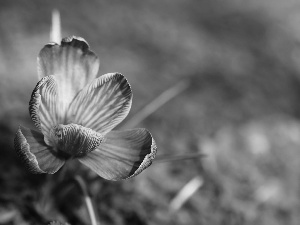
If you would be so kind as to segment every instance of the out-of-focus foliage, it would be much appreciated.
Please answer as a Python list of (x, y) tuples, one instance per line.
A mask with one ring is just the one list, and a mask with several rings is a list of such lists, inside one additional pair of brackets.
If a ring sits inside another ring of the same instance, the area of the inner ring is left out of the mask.
[[(46, 224), (54, 220), (75, 224), (89, 224), (88, 214), (78, 190), (67, 180), (76, 173), (85, 177), (102, 224), (210, 224), (260, 224), (264, 225), (289, 224), (299, 224), (299, 216), (300, 136), (300, 78), (300, 48), (299, 7), (296, 1), (265, 0), (255, 1), (229, 0), (225, 1), (190, 0), (134, 1), (84, 1), (74, 0), (48, 1), (30, 0), (26, 1), (2, 0), (0, 4), (0, 129), (0, 224)], [(203, 152), (208, 156), (201, 161), (197, 159), (175, 163), (155, 163), (146, 171), (134, 179), (122, 182), (106, 182), (82, 166), (73, 163), (56, 174), (48, 176), (27, 174), (14, 153), (12, 140), (19, 123), (32, 127), (28, 113), (28, 103), (31, 92), (37, 82), (36, 59), (38, 52), (49, 39), (51, 12), (55, 7), (61, 12), (63, 36), (75, 35), (84, 37), (101, 59), (100, 74), (118, 71), (125, 75), (131, 84), (134, 96), (131, 117), (156, 96), (182, 79), (188, 79), (192, 82), (189, 89), (147, 118), (140, 126), (149, 128), (156, 139), (160, 154), (179, 154)], [(190, 179), (199, 174), (204, 177), (204, 186), (175, 214), (169, 214), (169, 203), (176, 194)]]

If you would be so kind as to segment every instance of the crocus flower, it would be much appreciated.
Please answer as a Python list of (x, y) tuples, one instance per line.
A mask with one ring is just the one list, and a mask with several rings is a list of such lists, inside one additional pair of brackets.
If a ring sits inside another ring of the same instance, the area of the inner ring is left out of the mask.
[(148, 130), (142, 128), (120, 131), (112, 131), (127, 115), (130, 109), (132, 101), (132, 94), (130, 86), (125, 77), (118, 73), (109, 73), (96, 78), (99, 67), (98, 57), (89, 49), (89, 45), (83, 38), (75, 37), (63, 38), (61, 45), (54, 43), (47, 44), (40, 52), (38, 58), (38, 73), (40, 80), (33, 91), (29, 104), (29, 113), (38, 131), (20, 126), (16, 134), (14, 142), (16, 151), (28, 169), (34, 173), (45, 173), (52, 174), (56, 172), (70, 159), (76, 159), (102, 177), (109, 180), (117, 180), (129, 178), (137, 175), (150, 165), (155, 156), (157, 149), (155, 142)]

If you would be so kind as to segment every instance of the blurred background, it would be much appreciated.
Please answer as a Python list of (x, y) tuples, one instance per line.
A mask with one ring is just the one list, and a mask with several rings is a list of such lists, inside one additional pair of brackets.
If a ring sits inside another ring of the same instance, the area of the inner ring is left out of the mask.
[[(262, 0), (251, 1), (233, 0), (206, 0), (116, 1), (92, 0), (88, 1), (70, 0), (41, 1), (37, 0), (1, 0), (0, 5), (0, 212), (0, 223), (9, 225), (46, 224), (50, 221), (57, 220), (75, 225), (91, 224), (80, 192), (67, 181), (74, 175), (79, 174), (85, 178), (101, 224), (120, 225), (192, 224), (215, 225), (254, 224), (258, 225), (299, 224), (300, 218), (300, 1)], [(28, 111), (28, 104), (32, 90), (38, 81), (36, 69), (36, 58), (41, 48), (48, 42), (51, 23), (51, 11), (57, 8), (61, 14), (63, 36), (75, 35), (84, 37), (101, 60), (99, 75), (111, 72), (120, 72), (128, 78), (134, 93), (132, 109), (128, 117), (118, 128), (145, 127), (151, 131), (158, 145), (158, 160), (140, 175), (130, 180), (118, 182), (105, 181), (83, 166), (71, 162), (55, 175), (32, 175), (26, 172), (16, 156), (13, 146), (13, 138), (19, 124), (33, 128)], [(158, 106), (161, 99), (156, 99), (162, 92), (173, 90), (174, 98), (157, 108), (142, 121), (134, 120), (140, 111), (152, 101)], [(174, 161), (172, 157), (177, 155), (188, 156), (192, 154), (205, 154), (204, 158), (198, 157)]]

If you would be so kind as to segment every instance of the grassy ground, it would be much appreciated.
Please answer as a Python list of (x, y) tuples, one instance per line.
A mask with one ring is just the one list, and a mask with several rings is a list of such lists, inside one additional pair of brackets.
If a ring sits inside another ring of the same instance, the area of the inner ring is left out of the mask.
[[(300, 36), (298, 8), (294, 1), (265, 0), (248, 2), (235, 0), (225, 1), (173, 0), (155, 1), (81, 1), (77, 0), (49, 1), (28, 1), (2, 0), (0, 4), (0, 138), (0, 224), (46, 224), (52, 220), (68, 221), (72, 225), (89, 224), (89, 218), (81, 196), (70, 180), (75, 174), (84, 177), (92, 197), (101, 224), (173, 224), (197, 224), (212, 225), (257, 224), (262, 225), (299, 224), (300, 130), (300, 87), (299, 46)], [(150, 129), (157, 142), (159, 155), (195, 154), (204, 153), (207, 157), (161, 163), (157, 162), (136, 178), (122, 182), (105, 181), (83, 166), (71, 162), (55, 175), (31, 175), (26, 172), (16, 157), (13, 147), (14, 134), (19, 124), (34, 128), (28, 114), (28, 103), (32, 90), (37, 82), (36, 59), (38, 52), (49, 39), (51, 12), (55, 7), (61, 12), (63, 36), (75, 35), (84, 37), (101, 59), (100, 74), (119, 71), (127, 77), (132, 87), (134, 96), (132, 109), (128, 119), (117, 128), (124, 129), (134, 122), (139, 111), (160, 94), (184, 80), (189, 83), (189, 87), (135, 126)], [(194, 177), (201, 177), (205, 183), (174, 214), (171, 202), (181, 189)]]

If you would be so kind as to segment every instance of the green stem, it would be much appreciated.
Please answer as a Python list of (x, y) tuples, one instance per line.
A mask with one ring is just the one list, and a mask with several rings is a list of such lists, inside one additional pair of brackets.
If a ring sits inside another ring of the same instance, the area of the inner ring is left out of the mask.
[(91, 223), (91, 225), (100, 225), (97, 223), (95, 211), (90, 197), (88, 193), (87, 187), (83, 179), (78, 175), (76, 175), (74, 179), (74, 180), (78, 185), (78, 186), (81, 190), (84, 197), (84, 200), (90, 217)]

